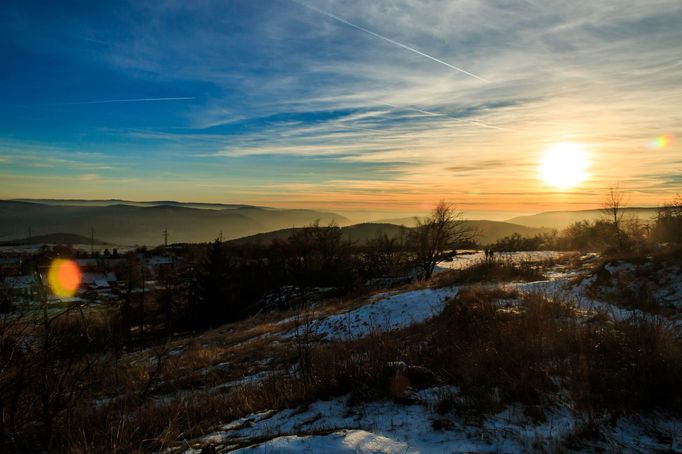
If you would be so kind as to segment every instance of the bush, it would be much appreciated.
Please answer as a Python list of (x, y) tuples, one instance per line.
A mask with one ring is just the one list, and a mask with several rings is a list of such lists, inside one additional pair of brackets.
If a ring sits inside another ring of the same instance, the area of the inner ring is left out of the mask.
[(438, 274), (432, 279), (434, 287), (440, 287), (449, 286), (457, 284), (469, 284), (483, 282), (535, 281), (544, 279), (540, 265), (530, 261), (514, 261), (510, 259), (499, 259), (497, 260), (487, 260), (476, 264), (461, 270), (448, 270)]

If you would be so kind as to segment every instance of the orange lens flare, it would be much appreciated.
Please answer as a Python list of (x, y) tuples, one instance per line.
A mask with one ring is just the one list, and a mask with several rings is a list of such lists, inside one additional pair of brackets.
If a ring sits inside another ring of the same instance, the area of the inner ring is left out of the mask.
[(671, 134), (664, 134), (652, 139), (649, 143), (649, 148), (654, 149), (663, 149), (667, 148), (671, 146), (675, 143), (675, 137)]
[(58, 297), (69, 297), (74, 296), (81, 282), (81, 273), (76, 263), (72, 260), (60, 259), (55, 259), (51, 265), (48, 274), (48, 281), (53, 294)]

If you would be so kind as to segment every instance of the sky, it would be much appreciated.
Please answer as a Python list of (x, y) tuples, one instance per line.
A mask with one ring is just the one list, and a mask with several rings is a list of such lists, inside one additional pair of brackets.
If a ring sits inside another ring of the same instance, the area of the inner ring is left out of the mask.
[[(657, 205), (682, 192), (682, 8), (681, 1), (401, 0), (212, 0), (143, 2), (35, 1), (3, 2), (0, 29), (0, 198), (57, 198), (202, 201), (390, 214), (422, 212), (444, 199), (468, 213), (527, 213), (558, 209), (585, 209), (599, 206), (608, 187), (617, 185), (634, 205)], [(584, 180), (571, 187), (558, 187), (541, 179), (539, 167), (547, 150), (565, 141), (579, 145), (587, 162)]]

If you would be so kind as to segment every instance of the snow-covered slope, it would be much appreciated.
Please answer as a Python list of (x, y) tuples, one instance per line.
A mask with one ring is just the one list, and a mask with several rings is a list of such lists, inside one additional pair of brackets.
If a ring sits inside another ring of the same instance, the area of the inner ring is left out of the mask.
[[(347, 312), (333, 315), (319, 320), (313, 320), (305, 329), (308, 334), (314, 336), (321, 336), (328, 340), (345, 340), (367, 336), (370, 333), (393, 330), (421, 322), (441, 312), (447, 299), (454, 297), (458, 291), (457, 287), (436, 289), (427, 288), (394, 294), (387, 293), (374, 296), (369, 304)], [(287, 337), (294, 336), (304, 328), (300, 327), (289, 333)]]
[[(510, 453), (536, 451), (553, 452), (561, 446), (561, 442), (585, 423), (568, 406), (558, 406), (546, 412), (544, 422), (533, 421), (526, 416), (521, 406), (512, 406), (479, 422), (462, 419), (449, 419), (446, 427), (433, 408), (440, 396), (450, 393), (457, 393), (455, 389), (431, 388), (414, 394), (414, 405), (401, 405), (390, 402), (377, 402), (350, 406), (345, 397), (327, 401), (318, 401), (304, 408), (289, 409), (278, 412), (262, 412), (253, 414), (227, 424), (220, 430), (202, 438), (195, 446), (211, 445), (219, 449), (242, 453), (391, 453)], [(667, 418), (634, 418), (622, 419), (616, 424), (607, 426), (601, 437), (586, 450), (606, 450), (644, 453), (660, 450), (672, 452), (682, 449), (682, 434), (679, 429), (681, 420)], [(185, 454), (198, 454), (200, 450), (189, 448)]]

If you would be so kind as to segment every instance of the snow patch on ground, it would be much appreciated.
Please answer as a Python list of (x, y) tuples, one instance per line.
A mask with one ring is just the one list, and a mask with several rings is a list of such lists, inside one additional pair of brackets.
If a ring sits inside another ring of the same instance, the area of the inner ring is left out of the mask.
[[(495, 252), (493, 258), (496, 260), (510, 261), (515, 262), (540, 261), (552, 259), (556, 259), (565, 254), (567, 252), (553, 251), (524, 251), (520, 252)], [(454, 269), (459, 270), (471, 267), (486, 260), (485, 254), (482, 250), (469, 253), (461, 253), (455, 256), (449, 261), (445, 261), (437, 263), (437, 270), (442, 271), (445, 269)]]
[[(512, 405), (500, 413), (486, 417), (482, 423), (468, 422), (454, 415), (440, 416), (433, 411), (433, 403), (424, 401), (411, 405), (401, 405), (391, 402), (373, 402), (349, 407), (346, 397), (328, 401), (318, 401), (304, 408), (288, 409), (277, 412), (262, 412), (245, 417), (223, 426), (220, 431), (206, 436), (191, 445), (198, 449), (188, 449), (185, 454), (200, 453), (198, 447), (209, 444), (224, 449), (243, 447), (238, 452), (272, 453), (276, 452), (375, 453), (473, 452), (507, 452), (552, 451), (560, 447), (563, 440), (579, 426), (581, 421), (568, 406), (559, 406), (545, 412), (544, 422), (535, 422), (528, 419), (521, 405)], [(614, 424), (601, 424), (603, 438), (587, 449), (625, 449), (629, 452), (649, 452), (653, 450), (682, 449), (682, 435), (679, 430), (679, 420), (656, 414), (648, 417), (634, 417), (620, 420)], [(434, 430), (433, 425), (434, 419), (447, 419), (448, 430)]]
[[(504, 288), (513, 289), (525, 294), (538, 293), (547, 298), (575, 304), (576, 308), (588, 315), (599, 313), (605, 314), (614, 320), (623, 321), (635, 318), (669, 325), (682, 334), (682, 318), (679, 314), (667, 315), (656, 314), (633, 308), (621, 307), (610, 302), (601, 300), (592, 296), (590, 289), (598, 282), (597, 275), (588, 269), (568, 270), (559, 270), (555, 269), (547, 272), (548, 279), (544, 280), (528, 282), (515, 282), (502, 284)], [(657, 291), (663, 302), (675, 307), (682, 307), (682, 280), (677, 273), (671, 272), (671, 276), (668, 280), (668, 285), (659, 286)], [(612, 274), (621, 273), (630, 273), (637, 269), (631, 263), (619, 263), (611, 268)], [(602, 289), (608, 292), (608, 287)]]
[(334, 315), (318, 320), (312, 320), (308, 326), (301, 326), (296, 330), (289, 332), (285, 337), (292, 337), (299, 333), (307, 332), (310, 336), (321, 336), (328, 340), (346, 340), (360, 338), (372, 333), (393, 330), (422, 322), (442, 312), (446, 301), (457, 295), (459, 288), (454, 287), (436, 289), (428, 288), (415, 290), (383, 297), (375, 296), (375, 302), (341, 314)]
[(279, 437), (256, 446), (232, 451), (236, 453), (261, 452), (266, 453), (292, 453), (311, 452), (332, 454), (343, 453), (375, 453), (406, 454), (417, 453), (418, 451), (411, 449), (407, 443), (395, 440), (363, 430), (342, 430), (325, 435), (301, 436), (295, 435)]
[(210, 388), (210, 391), (216, 391), (238, 387), (242, 386), (258, 384), (265, 380), (276, 376), (285, 374), (287, 372), (284, 370), (266, 370), (254, 374), (242, 377), (239, 379), (227, 382)]

